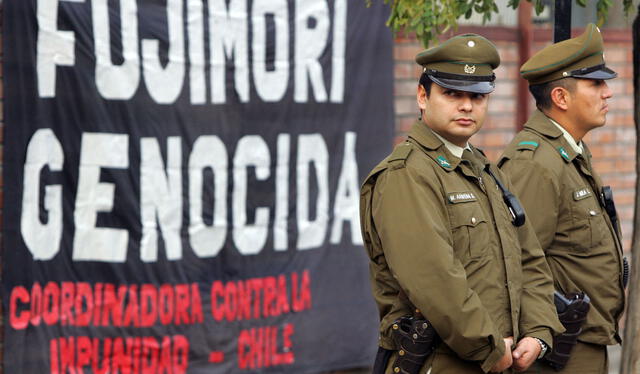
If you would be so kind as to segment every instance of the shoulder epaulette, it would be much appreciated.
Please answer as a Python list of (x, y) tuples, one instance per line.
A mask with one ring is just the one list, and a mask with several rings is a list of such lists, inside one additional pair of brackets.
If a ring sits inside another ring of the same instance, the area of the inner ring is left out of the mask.
[(405, 162), (412, 150), (411, 144), (407, 142), (404, 143), (397, 145), (388, 158), (388, 163), (395, 163), (400, 161)]
[(539, 144), (538, 142), (534, 141), (522, 141), (517, 144), (516, 149), (519, 150), (527, 150), (534, 151), (538, 148)]

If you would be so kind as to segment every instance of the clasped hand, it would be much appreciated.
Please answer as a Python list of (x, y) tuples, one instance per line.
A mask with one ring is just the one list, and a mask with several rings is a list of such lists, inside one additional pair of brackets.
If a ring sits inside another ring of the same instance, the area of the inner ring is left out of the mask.
[(501, 359), (497, 362), (491, 370), (491, 372), (498, 373), (512, 367), (517, 371), (526, 371), (537, 358), (541, 350), (541, 346), (535, 338), (530, 337), (526, 337), (520, 340), (513, 351), (512, 349), (513, 343), (513, 337), (504, 338), (505, 348), (505, 353)]

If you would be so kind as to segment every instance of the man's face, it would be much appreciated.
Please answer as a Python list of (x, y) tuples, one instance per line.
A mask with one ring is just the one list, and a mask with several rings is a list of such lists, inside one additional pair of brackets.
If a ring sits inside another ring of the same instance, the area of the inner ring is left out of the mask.
[(569, 100), (567, 107), (567, 114), (571, 117), (573, 122), (587, 132), (595, 128), (603, 126), (606, 120), (606, 115), (608, 111), (607, 99), (612, 98), (612, 93), (605, 80), (581, 79), (576, 79), (575, 88), (569, 92)]
[(429, 98), (423, 86), (419, 86), (417, 97), (418, 105), (423, 112), (422, 119), (425, 124), (442, 137), (459, 146), (464, 147), (470, 137), (480, 130), (485, 118), (488, 101), (488, 95), (448, 89), (432, 83)]

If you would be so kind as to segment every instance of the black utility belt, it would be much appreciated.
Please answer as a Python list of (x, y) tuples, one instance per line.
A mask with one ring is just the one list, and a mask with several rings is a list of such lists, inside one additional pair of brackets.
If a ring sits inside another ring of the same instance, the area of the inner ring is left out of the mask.
[[(395, 321), (392, 326), (392, 330), (391, 334), (397, 348), (397, 356), (393, 363), (392, 367), (394, 373), (407, 374), (418, 374), (428, 357), (436, 348), (439, 338), (434, 328), (426, 318), (421, 318), (409, 316), (404, 316)], [(394, 350), (388, 350), (380, 347), (374, 365), (373, 374), (381, 374), (385, 372), (389, 360)]]

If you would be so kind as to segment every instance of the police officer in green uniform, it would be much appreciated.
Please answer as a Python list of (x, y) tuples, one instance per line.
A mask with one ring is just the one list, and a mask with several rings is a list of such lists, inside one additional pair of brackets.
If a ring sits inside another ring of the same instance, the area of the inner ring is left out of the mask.
[[(616, 78), (616, 73), (605, 66), (601, 32), (595, 25), (589, 24), (583, 35), (548, 46), (536, 54), (521, 67), (520, 73), (529, 83), (530, 90), (536, 101), (537, 109), (520, 132), (505, 150), (499, 164), (512, 181), (514, 192), (521, 200), (538, 237), (553, 275), (555, 289), (565, 295), (587, 295), (590, 300), (590, 307), (573, 348), (565, 346), (563, 350), (570, 355), (562, 373), (607, 373), (607, 361), (606, 346), (619, 343), (618, 322), (624, 309), (623, 260), (618, 226), (614, 212), (607, 213), (607, 205), (614, 203), (605, 196), (601, 179), (592, 167), (591, 154), (582, 139), (590, 131), (604, 125), (608, 109), (607, 100), (613, 95), (605, 80)], [(531, 372), (555, 373), (543, 360), (532, 368)]]
[[(563, 330), (552, 303), (552, 279), (541, 248), (530, 225), (523, 221), (516, 207), (505, 204), (505, 197), (509, 184), (507, 178), (467, 141), (481, 128), (487, 111), (488, 96), (494, 89), (494, 71), (500, 61), (496, 48), (490, 41), (476, 34), (467, 34), (454, 37), (417, 55), (416, 62), (424, 67), (417, 93), (417, 101), (422, 119), (413, 126), (406, 141), (396, 146), (392, 153), (373, 169), (362, 186), (360, 215), (363, 236), (370, 260), (370, 269), (373, 291), (380, 313), (380, 338), (376, 372), (452, 374), (500, 372), (527, 368), (552, 342), (552, 335)], [(428, 327), (436, 334), (434, 339), (424, 330)]]

